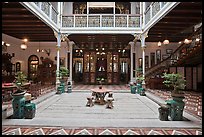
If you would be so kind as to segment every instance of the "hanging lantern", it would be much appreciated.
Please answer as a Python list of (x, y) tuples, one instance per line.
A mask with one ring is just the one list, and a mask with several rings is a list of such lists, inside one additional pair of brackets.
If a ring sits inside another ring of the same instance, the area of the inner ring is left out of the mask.
[(159, 40), (158, 45), (159, 48), (161, 46), (161, 42)]
[(24, 43), (21, 44), (21, 49), (23, 50), (27, 49), (27, 45)]
[(163, 44), (167, 45), (168, 43), (169, 45), (169, 39), (168, 41), (167, 39), (163, 41)]

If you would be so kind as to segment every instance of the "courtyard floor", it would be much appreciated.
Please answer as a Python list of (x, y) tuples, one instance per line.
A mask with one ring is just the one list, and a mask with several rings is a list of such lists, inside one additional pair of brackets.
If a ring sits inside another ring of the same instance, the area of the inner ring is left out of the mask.
[[(113, 92), (114, 102), (113, 101), (114, 109), (106, 109), (105, 105), (98, 105), (96, 104), (92, 107), (86, 107), (86, 103), (87, 101), (86, 97), (91, 95), (90, 89), (95, 87), (93, 85), (88, 87), (84, 86), (74, 87), (72, 93), (55, 94), (55, 91), (50, 92), (40, 97), (32, 102), (36, 103), (37, 107), (35, 117), (32, 119), (2, 119), (2, 134), (8, 135), (13, 134), (15, 135), (20, 134), (24, 135), (25, 134), (32, 135), (36, 134), (49, 135), (56, 134), (81, 135), (85, 134), (92, 135), (157, 135), (202, 135), (202, 112), (198, 111), (194, 113), (188, 113), (187, 108), (184, 112), (184, 121), (159, 121), (159, 115), (158, 108), (160, 103), (164, 103), (165, 99), (156, 94), (157, 90), (150, 90), (146, 91), (146, 96), (141, 96), (137, 94), (131, 94), (129, 89), (126, 85), (122, 86), (110, 86), (105, 88), (111, 88)], [(198, 95), (198, 99), (199, 101), (201, 95)], [(187, 107), (189, 103), (186, 103)]]

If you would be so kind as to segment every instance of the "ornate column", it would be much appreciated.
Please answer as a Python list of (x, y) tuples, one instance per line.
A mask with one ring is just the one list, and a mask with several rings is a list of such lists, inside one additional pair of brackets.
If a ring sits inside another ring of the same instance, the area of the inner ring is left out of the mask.
[(73, 56), (72, 55), (73, 43), (70, 44), (69, 42), (69, 46), (70, 58), (68, 59), (70, 59), (69, 63), (70, 61), (69, 68), (69, 80), (71, 83), (72, 85), (72, 58)]
[[(134, 82), (136, 79), (136, 77), (133, 77), (133, 73), (137, 73), (133, 70), (133, 63), (135, 63), (135, 67), (136, 67), (136, 55), (135, 58), (133, 58), (133, 54), (135, 53), (136, 54), (136, 49), (135, 51), (136, 47), (136, 43), (139, 38), (140, 34), (131, 34), (134, 35), (135, 39), (131, 42), (128, 44), (132, 47), (130, 48), (131, 52), (130, 54), (131, 60), (130, 64), (131, 62), (130, 67), (130, 82)], [(136, 71), (136, 68), (134, 68), (135, 69)]]
[(133, 82), (133, 46), (134, 45), (130, 44), (131, 48), (130, 46), (130, 53), (131, 51), (130, 55), (131, 59), (130, 62), (131, 60), (130, 69), (130, 82)]
[[(148, 36), (147, 33), (148, 35), (148, 31), (140, 35), (141, 44), (142, 52), (142, 71), (144, 72), (142, 72), (144, 79), (145, 77), (145, 46), (146, 48), (145, 42), (145, 38), (149, 37)], [(142, 85), (144, 89), (145, 87), (145, 78), (142, 82)]]
[(56, 77), (56, 89), (57, 91), (57, 87), (60, 85), (59, 76), (60, 62), (60, 53), (61, 39), (61, 33), (57, 33), (57, 64)]
[(72, 85), (72, 60), (73, 56), (72, 55), (73, 45), (74, 43), (68, 39), (68, 35), (70, 34), (65, 34), (64, 37), (67, 43), (68, 47), (67, 53), (71, 53), (69, 55), (69, 64), (66, 65), (68, 66), (66, 66), (69, 71), (69, 76), (68, 81), (71, 82)]

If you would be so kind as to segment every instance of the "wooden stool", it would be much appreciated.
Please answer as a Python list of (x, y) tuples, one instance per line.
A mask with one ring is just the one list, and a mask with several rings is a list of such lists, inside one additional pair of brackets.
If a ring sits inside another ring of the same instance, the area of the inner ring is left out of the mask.
[(89, 97), (87, 97), (87, 102), (86, 106), (92, 107), (93, 106), (94, 106), (93, 100), (93, 96)]
[(107, 103), (106, 108), (108, 108), (112, 109), (113, 107), (113, 100), (115, 100), (111, 97), (108, 97), (107, 99)]
[(113, 92), (109, 92), (108, 97), (113, 98)]

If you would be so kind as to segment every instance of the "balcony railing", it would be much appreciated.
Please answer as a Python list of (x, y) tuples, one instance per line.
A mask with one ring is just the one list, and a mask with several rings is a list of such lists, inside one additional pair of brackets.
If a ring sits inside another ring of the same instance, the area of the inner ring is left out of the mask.
[(78, 14), (74, 15), (62, 16), (62, 27), (69, 27), (67, 28), (73, 27), (77, 28), (82, 27), (110, 27), (117, 27), (128, 28), (126, 27), (135, 28), (140, 28), (140, 15), (122, 14), (124, 15), (118, 14), (97, 14), (85, 14), (81, 15)]
[(58, 18), (57, 17), (59, 13), (58, 13), (57, 9), (54, 8), (50, 2), (34, 2), (37, 7), (44, 13), (50, 18), (48, 19), (51, 19), (56, 25), (57, 23)]
[(163, 8), (166, 3), (167, 2), (152, 2), (150, 6), (149, 6), (145, 12), (145, 24), (147, 24), (159, 11)]

